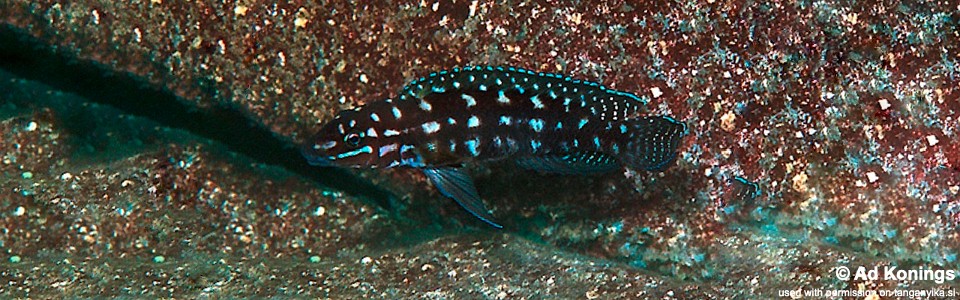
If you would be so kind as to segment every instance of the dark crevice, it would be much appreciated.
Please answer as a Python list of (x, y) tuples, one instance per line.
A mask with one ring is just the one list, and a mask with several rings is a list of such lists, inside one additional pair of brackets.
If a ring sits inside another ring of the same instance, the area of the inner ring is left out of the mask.
[(237, 109), (224, 106), (199, 107), (191, 105), (168, 90), (146, 85), (144, 81), (128, 74), (115, 72), (95, 62), (80, 60), (58, 52), (48, 45), (21, 30), (6, 24), (0, 24), (0, 67), (23, 78), (40, 82), (65, 92), (76, 94), (90, 101), (115, 107), (128, 114), (146, 117), (169, 127), (182, 129), (202, 137), (216, 141), (260, 163), (278, 166), (327, 186), (391, 210), (395, 197), (389, 192), (345, 170), (333, 168), (320, 168), (309, 166), (300, 154), (298, 147), (253, 122)]

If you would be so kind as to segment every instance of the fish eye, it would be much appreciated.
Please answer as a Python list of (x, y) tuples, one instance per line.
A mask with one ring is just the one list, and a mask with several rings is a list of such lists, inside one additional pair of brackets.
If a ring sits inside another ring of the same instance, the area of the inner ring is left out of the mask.
[(359, 145), (361, 138), (359, 134), (357, 133), (349, 133), (351, 134), (346, 135), (344, 139), (344, 142), (348, 145), (352, 147), (356, 147)]

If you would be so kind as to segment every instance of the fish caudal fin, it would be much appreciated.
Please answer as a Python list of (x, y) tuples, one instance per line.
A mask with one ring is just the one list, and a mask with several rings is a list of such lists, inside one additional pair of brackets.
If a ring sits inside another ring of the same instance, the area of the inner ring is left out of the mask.
[(687, 135), (686, 124), (669, 117), (660, 116), (656, 117), (643, 117), (624, 121), (626, 126), (625, 139), (625, 151), (620, 159), (628, 166), (635, 169), (642, 169), (652, 171), (661, 171), (665, 169), (676, 159), (678, 147), (683, 137)]
[(493, 221), (493, 217), (483, 203), (476, 190), (471, 178), (459, 169), (451, 167), (442, 167), (438, 168), (429, 168), (423, 169), (424, 173), (438, 189), (442, 194), (455, 200), (461, 206), (476, 217), (490, 225), (497, 228), (504, 228), (502, 226)]

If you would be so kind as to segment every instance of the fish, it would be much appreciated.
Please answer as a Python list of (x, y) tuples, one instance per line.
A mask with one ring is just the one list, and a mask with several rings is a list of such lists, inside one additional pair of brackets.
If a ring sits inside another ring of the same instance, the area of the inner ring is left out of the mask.
[(735, 176), (728, 180), (729, 184), (726, 188), (721, 197), (716, 200), (716, 206), (724, 216), (728, 216), (733, 220), (741, 222), (758, 221), (759, 214), (764, 210), (763, 204), (756, 200), (764, 193), (759, 184), (744, 177), (739, 176)]
[(607, 173), (625, 166), (636, 170), (663, 171), (675, 160), (682, 138), (689, 134), (686, 124), (671, 117), (642, 115), (646, 101), (634, 94), (607, 88), (601, 84), (552, 73), (537, 72), (521, 68), (505, 66), (469, 66), (435, 72), (406, 84), (396, 96), (341, 111), (301, 147), (307, 162), (314, 166), (388, 169), (400, 167), (420, 169), (442, 195), (453, 199), (468, 212), (493, 227), (502, 228), (483, 203), (471, 178), (462, 168), (466, 164), (511, 159), (522, 168), (548, 173), (572, 175), (586, 175)]

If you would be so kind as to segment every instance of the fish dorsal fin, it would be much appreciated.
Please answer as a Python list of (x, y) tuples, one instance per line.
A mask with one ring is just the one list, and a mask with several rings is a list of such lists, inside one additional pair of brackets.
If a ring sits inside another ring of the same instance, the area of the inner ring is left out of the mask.
[(560, 74), (540, 72), (519, 68), (506, 66), (469, 66), (461, 68), (455, 68), (432, 73), (416, 80), (403, 87), (399, 97), (400, 102), (407, 99), (423, 99), (431, 94), (441, 94), (453, 92), (462, 93), (487, 93), (495, 95), (502, 91), (508, 99), (516, 99), (512, 96), (520, 96), (526, 99), (537, 96), (547, 105), (552, 101), (562, 103), (566, 106), (573, 102), (583, 108), (599, 111), (611, 106), (620, 107), (615, 111), (607, 112), (624, 118), (645, 110), (647, 100), (631, 93), (609, 89), (599, 83), (571, 78)]
[(476, 190), (471, 178), (458, 168), (450, 167), (440, 167), (438, 168), (427, 168), (423, 169), (424, 173), (438, 189), (442, 194), (455, 200), (461, 206), (476, 217), (494, 227), (499, 228), (504, 227), (493, 221), (493, 217), (483, 203)]
[(516, 163), (523, 168), (550, 173), (569, 175), (581, 175), (606, 173), (615, 170), (619, 167), (619, 163), (612, 157), (602, 153), (582, 151), (559, 155), (529, 156), (517, 159)]

